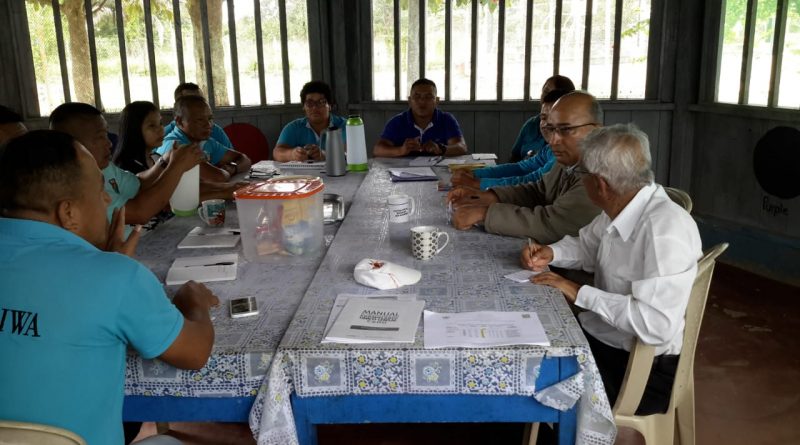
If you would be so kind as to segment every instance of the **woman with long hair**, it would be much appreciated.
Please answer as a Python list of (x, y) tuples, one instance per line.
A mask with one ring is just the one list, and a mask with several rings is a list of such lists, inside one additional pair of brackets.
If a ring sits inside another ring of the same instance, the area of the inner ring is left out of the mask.
[(135, 101), (127, 105), (123, 110), (120, 116), (120, 137), (118, 149), (114, 156), (114, 162), (118, 167), (136, 174), (140, 173), (151, 168), (155, 163), (151, 155), (152, 150), (159, 147), (162, 143), (164, 136), (164, 130), (161, 124), (161, 117), (159, 109), (152, 102), (142, 101)]

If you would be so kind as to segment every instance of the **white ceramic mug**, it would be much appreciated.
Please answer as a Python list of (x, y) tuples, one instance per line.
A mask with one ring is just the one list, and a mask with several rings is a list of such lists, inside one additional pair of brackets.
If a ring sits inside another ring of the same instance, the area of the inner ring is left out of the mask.
[[(411, 229), (411, 247), (414, 257), (419, 260), (428, 260), (442, 251), (449, 241), (449, 236), (446, 232), (440, 231), (436, 226), (418, 226)], [(443, 235), (445, 239), (440, 245), (440, 240)]]
[(392, 194), (387, 199), (387, 205), (389, 213), (389, 221), (393, 223), (404, 223), (409, 221), (411, 216), (414, 212), (415, 206), (415, 202), (413, 198), (405, 194)]

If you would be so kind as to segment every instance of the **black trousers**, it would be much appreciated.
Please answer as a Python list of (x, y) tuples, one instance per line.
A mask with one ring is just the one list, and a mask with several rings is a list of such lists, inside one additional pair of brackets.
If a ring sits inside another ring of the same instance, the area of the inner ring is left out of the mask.
[[(680, 355), (662, 355), (655, 357), (642, 399), (636, 411), (636, 415), (646, 415), (666, 412), (669, 405), (671, 393)], [(584, 331), (600, 372), (611, 407), (613, 407), (619, 394), (629, 358), (629, 352), (606, 345)]]

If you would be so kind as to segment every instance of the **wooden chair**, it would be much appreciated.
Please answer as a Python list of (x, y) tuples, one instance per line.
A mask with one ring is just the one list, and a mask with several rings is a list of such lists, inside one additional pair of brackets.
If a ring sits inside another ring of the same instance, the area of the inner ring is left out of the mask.
[(76, 434), (61, 428), (39, 424), (23, 422), (0, 420), (0, 445), (18, 445), (22, 444), (27, 445), (86, 445), (86, 442)]
[(248, 123), (233, 123), (226, 126), (224, 130), (236, 150), (248, 156), (253, 163), (263, 160), (269, 159), (270, 148), (268, 140), (258, 128)]
[(691, 213), (693, 207), (693, 203), (691, 198), (689, 194), (677, 188), (669, 187), (664, 187), (665, 191), (672, 201), (676, 203), (685, 209), (689, 213)]
[(692, 289), (686, 313), (683, 344), (671, 394), (670, 404), (666, 413), (643, 416), (636, 416), (635, 412), (643, 395), (653, 361), (654, 347), (636, 340), (632, 348), (620, 393), (613, 410), (617, 426), (632, 428), (640, 432), (648, 445), (695, 445), (694, 388), (693, 368), (697, 341), (716, 258), (727, 249), (728, 243), (721, 243), (708, 250), (698, 262), (698, 270)]

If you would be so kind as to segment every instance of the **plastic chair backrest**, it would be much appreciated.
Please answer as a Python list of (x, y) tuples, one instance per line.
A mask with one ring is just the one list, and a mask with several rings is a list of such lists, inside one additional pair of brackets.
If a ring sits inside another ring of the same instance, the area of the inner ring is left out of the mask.
[(685, 317), (684, 337), (678, 366), (671, 396), (670, 409), (674, 409), (675, 405), (681, 402), (684, 395), (683, 389), (689, 385), (693, 375), (693, 368), (697, 343), (702, 320), (704, 313), (711, 281), (717, 258), (728, 248), (728, 243), (721, 243), (708, 250), (698, 262), (697, 273), (692, 289)]
[(689, 194), (677, 188), (669, 187), (664, 187), (665, 191), (672, 201), (676, 203), (685, 209), (689, 213), (691, 213), (693, 207), (693, 203), (691, 198)]
[(256, 127), (248, 123), (233, 123), (226, 126), (224, 130), (226, 134), (232, 142), (234, 149), (247, 155), (253, 163), (263, 160), (269, 159), (270, 146), (268, 141), (264, 134)]
[(86, 442), (80, 436), (65, 429), (39, 424), (23, 422), (0, 420), (0, 445), (17, 445), (21, 444), (28, 445), (86, 445)]
[[(613, 410), (617, 425), (635, 428), (642, 433), (647, 443), (673, 443), (673, 433), (677, 431), (680, 437), (679, 443), (686, 445), (694, 445), (694, 411), (693, 370), (697, 341), (716, 259), (728, 248), (728, 243), (721, 243), (707, 250), (698, 262), (697, 274), (692, 287), (685, 317), (684, 335), (680, 357), (671, 394), (669, 407), (666, 413), (639, 417), (635, 413), (643, 395), (653, 362), (654, 346), (645, 344), (635, 338), (631, 348), (631, 352), (619, 395)], [(679, 415), (676, 426), (676, 411)]]

